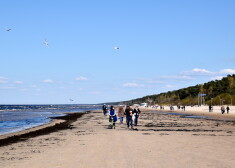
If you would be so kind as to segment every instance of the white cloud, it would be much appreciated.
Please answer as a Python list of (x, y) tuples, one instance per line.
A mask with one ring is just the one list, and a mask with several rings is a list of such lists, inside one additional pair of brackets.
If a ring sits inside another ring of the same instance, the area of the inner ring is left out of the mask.
[(214, 76), (216, 77), (212, 77), (211, 80), (220, 80), (224, 77), (222, 76)]
[(43, 94), (39, 93), (36, 93), (32, 95), (38, 96), (41, 96)]
[(192, 72), (201, 73), (209, 74), (214, 73), (205, 69), (200, 69), (194, 68), (196, 69), (192, 69)]
[(21, 81), (16, 81), (13, 83), (18, 84), (23, 84), (23, 82)]
[(136, 83), (126, 83), (122, 85), (124, 86), (122, 87), (141, 87), (144, 86)]
[(101, 93), (98, 91), (92, 91), (94, 92), (90, 92), (90, 94), (97, 95)]
[(0, 77), (0, 83), (3, 83), (1, 84), (6, 83), (7, 83), (7, 78), (3, 77)]
[(193, 77), (185, 75), (177, 75), (175, 76), (161, 76), (161, 78), (166, 79), (185, 79), (190, 80), (195, 79)]
[(12, 86), (3, 86), (5, 87), (1, 87), (1, 89), (16, 89), (16, 87)]
[(146, 83), (153, 84), (157, 84), (155, 83), (162, 84), (163, 82), (164, 81), (157, 80), (147, 80)]
[(171, 88), (175, 87), (175, 86), (169, 84), (164, 86), (166, 87), (164, 88)]
[(47, 79), (42, 82), (46, 83), (53, 83), (54, 81), (50, 79)]
[(80, 76), (81, 77), (77, 77), (75, 80), (83, 81), (88, 80), (86, 77)]
[(219, 72), (219, 73), (224, 74), (235, 74), (235, 69), (224, 69)]
[(181, 74), (194, 75), (210, 75), (215, 73), (205, 69), (194, 68), (194, 69), (187, 71), (181, 72)]
[(130, 94), (134, 95), (138, 93), (136, 92), (130, 92)]
[(7, 81), (0, 79), (0, 83), (1, 83), (4, 84), (2, 83), (7, 83)]

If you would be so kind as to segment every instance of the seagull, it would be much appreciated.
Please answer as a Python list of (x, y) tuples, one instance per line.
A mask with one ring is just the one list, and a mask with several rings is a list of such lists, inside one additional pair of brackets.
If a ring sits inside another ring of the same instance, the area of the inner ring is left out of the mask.
[(121, 48), (117, 47), (114, 47), (115, 50), (119, 50)]
[(7, 30), (8, 32), (12, 30), (10, 28), (6, 28), (6, 32)]
[(49, 44), (45, 38), (44, 43), (48, 48)]
[(69, 99), (71, 101), (75, 101), (73, 99)]

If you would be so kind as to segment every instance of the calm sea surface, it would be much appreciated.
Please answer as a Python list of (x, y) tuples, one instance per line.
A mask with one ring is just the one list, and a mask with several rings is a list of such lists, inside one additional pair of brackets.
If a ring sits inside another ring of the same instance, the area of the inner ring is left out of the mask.
[(101, 105), (0, 105), (0, 135), (6, 134), (9, 133), (21, 131), (26, 129), (45, 124), (51, 121), (50, 117), (62, 116), (66, 114), (61, 114), (64, 112), (83, 112), (93, 110), (101, 109)]

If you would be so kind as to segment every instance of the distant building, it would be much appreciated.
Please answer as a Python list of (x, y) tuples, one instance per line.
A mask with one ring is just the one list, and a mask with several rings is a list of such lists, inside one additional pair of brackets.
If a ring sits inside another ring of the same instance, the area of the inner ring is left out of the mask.
[(139, 107), (141, 105), (137, 104), (133, 104), (134, 107)]
[(146, 103), (141, 103), (140, 106), (143, 107), (147, 107), (149, 105)]

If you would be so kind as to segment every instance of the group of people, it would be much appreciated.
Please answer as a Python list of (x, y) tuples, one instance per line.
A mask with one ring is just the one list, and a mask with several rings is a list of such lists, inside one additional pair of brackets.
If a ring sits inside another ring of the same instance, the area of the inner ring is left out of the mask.
[[(221, 113), (224, 114), (225, 112), (225, 107), (223, 105), (221, 108)], [(230, 109), (228, 105), (226, 108), (227, 112), (228, 115)]]
[[(183, 106), (177, 105), (177, 109), (179, 110), (182, 109), (182, 111), (185, 111), (185, 106)], [(170, 108), (171, 111), (174, 111), (174, 106), (171, 105)], [(163, 107), (163, 109), (164, 109), (164, 108)]]
[[(110, 122), (111, 118), (115, 128), (115, 122), (117, 121), (117, 117), (119, 118), (120, 122), (120, 124), (122, 124), (124, 120), (124, 117), (126, 117), (126, 122), (128, 129), (129, 127), (133, 128), (133, 124), (135, 126), (137, 126), (138, 122), (139, 116), (141, 112), (139, 108), (136, 106), (133, 110), (131, 106), (126, 106), (125, 110), (123, 105), (118, 108), (117, 115), (116, 114), (116, 110), (115, 112), (114, 106), (110, 106), (109, 115), (109, 120)], [(103, 111), (104, 115), (107, 115), (108, 109), (106, 105), (104, 103), (103, 107)], [(134, 120), (134, 124), (133, 122)]]
[[(225, 106), (221, 106), (221, 110), (220, 108), (222, 114), (224, 114), (226, 109), (227, 113), (228, 115), (230, 110), (229, 106), (228, 105), (225, 109)], [(213, 106), (211, 105), (209, 105), (209, 112), (213, 112)]]

